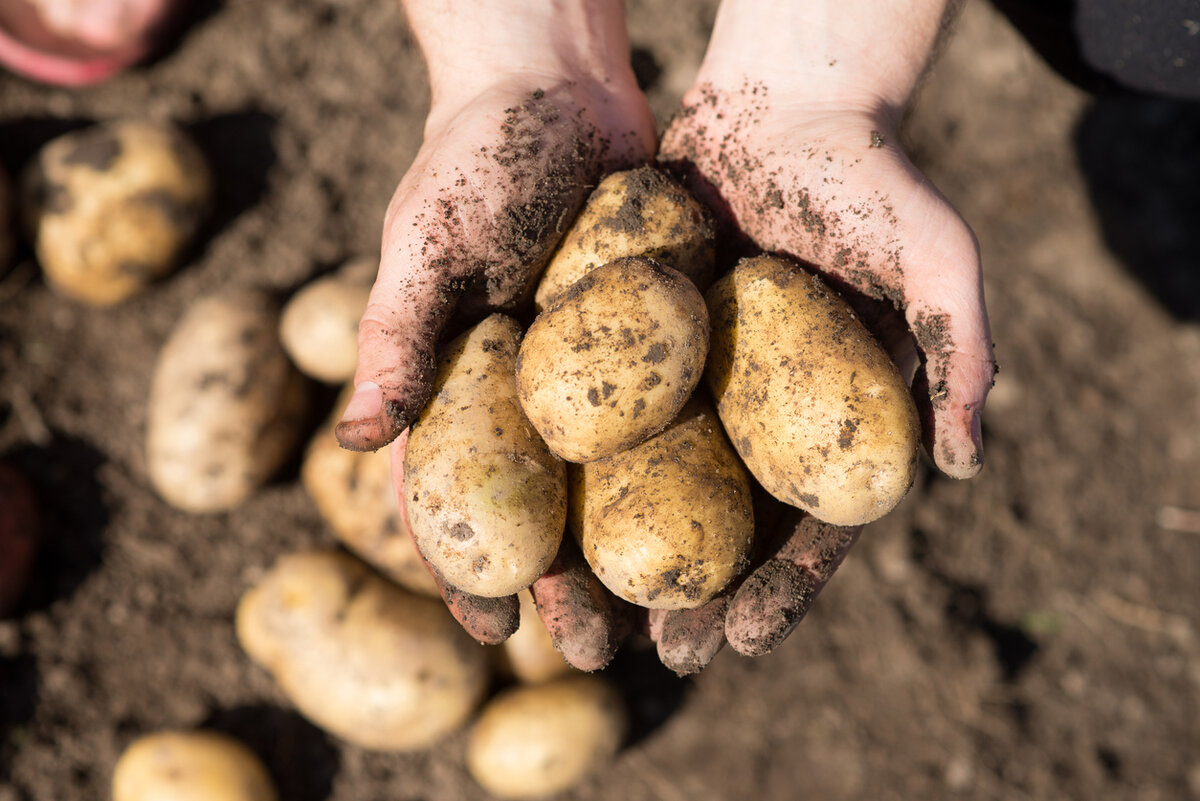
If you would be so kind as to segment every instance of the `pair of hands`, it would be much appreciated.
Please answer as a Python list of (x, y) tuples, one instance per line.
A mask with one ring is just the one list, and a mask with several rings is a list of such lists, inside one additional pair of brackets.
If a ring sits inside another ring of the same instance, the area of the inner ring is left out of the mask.
[[(928, 451), (940, 470), (959, 479), (973, 476), (982, 466), (979, 418), (995, 367), (983, 303), (978, 247), (968, 226), (898, 148), (894, 120), (915, 85), (948, 9), (945, 0), (909, 0), (883, 12), (871, 3), (814, 0), (803, 9), (783, 0), (724, 0), (700, 75), (658, 145), (657, 158), (680, 174), (730, 233), (745, 236), (757, 249), (791, 255), (862, 298), (864, 317), (913, 381)], [(451, 318), (516, 307), (525, 301), (555, 246), (601, 175), (655, 159), (657, 136), (652, 116), (630, 69), (621, 3), (587, 0), (563, 4), (523, 3), (500, 12), (467, 0), (431, 5), (412, 0), (407, 13), (429, 64), (433, 98), (422, 148), (395, 193), (385, 218), (380, 271), (360, 328), (356, 391), (336, 432), (343, 446), (364, 451), (392, 443), (393, 472), (401, 501), (405, 433), (430, 396), (438, 335)], [(742, 654), (765, 654), (790, 633), (859, 534), (763, 504), (757, 565), (739, 584), (697, 611), (651, 612), (639, 624), (656, 641), (664, 663), (682, 673), (701, 669), (727, 640)], [(544, 621), (567, 660), (583, 670), (601, 668), (633, 625), (632, 609), (603, 590), (568, 537), (553, 567), (531, 588)], [(446, 603), (475, 638), (494, 643), (516, 628), (516, 598), (484, 600), (441, 583)], [(880, 25), (874, 43), (874, 50), (846, 33)], [(781, 64), (759, 57), (773, 46), (782, 50)]]

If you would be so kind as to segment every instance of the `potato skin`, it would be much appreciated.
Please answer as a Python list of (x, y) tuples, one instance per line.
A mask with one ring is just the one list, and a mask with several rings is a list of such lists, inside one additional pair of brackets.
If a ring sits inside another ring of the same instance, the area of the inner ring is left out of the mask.
[(714, 264), (714, 229), (710, 214), (687, 191), (664, 172), (652, 166), (610, 174), (601, 181), (564, 237), (542, 276), (534, 299), (539, 313), (552, 305), (578, 280), (592, 270), (622, 257), (643, 256), (680, 271), (701, 288), (711, 281)]
[(517, 365), (517, 385), (522, 407), (551, 450), (566, 461), (585, 463), (630, 449), (663, 429), (678, 413), (700, 380), (708, 346), (708, 314), (701, 295), (692, 282), (679, 272), (644, 258), (631, 257), (617, 260), (585, 275), (556, 303), (538, 316), (525, 335)]
[(276, 801), (278, 796), (267, 770), (255, 753), (239, 741), (218, 732), (200, 730), (196, 731), (163, 731), (144, 736), (133, 742), (123, 753), (114, 770), (112, 790), (114, 801)]
[(400, 512), (392, 479), (389, 448), (371, 452), (353, 452), (339, 447), (333, 429), (354, 390), (349, 384), (334, 405), (334, 415), (316, 432), (307, 449), (301, 469), (301, 481), (322, 516), (342, 543), (354, 553), (406, 589), (436, 598), (439, 593), (432, 577), (424, 565)]
[(37, 549), (39, 530), (39, 519), (38, 508), (33, 488), (20, 472), (8, 464), (0, 463), (0, 618), (15, 608), (29, 580), (29, 573)]
[(114, 121), (60, 136), (45, 146), (25, 177), (26, 220), (31, 229), (37, 257), (51, 285), (76, 300), (99, 306), (115, 304), (174, 270), (211, 204), (212, 181), (203, 157), (187, 136), (174, 126), (146, 121)]
[(152, 484), (164, 499), (181, 509), (198, 513), (227, 510), (241, 504), (277, 470), (292, 451), (300, 432), (306, 401), (304, 379), (290, 363), (277, 338), (277, 308), (266, 294), (254, 291), (235, 291), (202, 299), (188, 310), (161, 350), (151, 387), (147, 443), (147, 468)]
[(352, 557), (334, 552), (307, 552), (284, 557), (239, 602), (236, 620), (237, 637), (250, 657), (269, 671), (300, 712), (322, 728), (366, 749), (407, 750), (426, 747), (464, 724), (483, 695), (487, 679), (486, 650), (469, 639), (440, 601), (415, 595), (391, 585)]
[(591, 568), (609, 590), (623, 599), (650, 609), (696, 608), (707, 602), (746, 568), (753, 542), (754, 521), (748, 476), (725, 437), (711, 402), (698, 394), (665, 431), (637, 447), (607, 459), (570, 467), (570, 526)]
[(500, 694), (485, 707), (470, 733), (467, 748), (467, 766), (470, 773), (487, 791), (500, 798), (513, 799), (539, 797), (566, 790), (611, 762), (623, 740), (628, 718), (620, 697), (607, 681), (598, 676), (576, 675), (537, 685), (511, 689)]
[(805, 510), (824, 522), (846, 526), (866, 523), (883, 516), (901, 500), (913, 482), (918, 458), (919, 424), (913, 400), (895, 365), (845, 303), (817, 278), (784, 259), (766, 256), (745, 260), (709, 290), (707, 298), (713, 323), (712, 348), (705, 376), (725, 428), (743, 461), (762, 485), (777, 499)]
[(357, 335), (359, 322), (366, 308), (371, 285), (370, 279), (364, 280), (356, 275), (364, 272), (355, 261), (334, 274), (320, 278), (304, 286), (285, 304), (280, 321), (280, 338), (286, 351), (300, 370), (310, 377), (329, 383), (341, 383), (353, 378), (357, 362)]
[(525, 416), (517, 399), (515, 365), (521, 336), (520, 325), (514, 319), (495, 313), (448, 345), (441, 357), (434, 383), (434, 395), (411, 430), (407, 444), (404, 468), (407, 516), (419, 550), (449, 583), (465, 592), (488, 597), (508, 596), (528, 586), (546, 570), (557, 552), (566, 523), (566, 467), (547, 448)]

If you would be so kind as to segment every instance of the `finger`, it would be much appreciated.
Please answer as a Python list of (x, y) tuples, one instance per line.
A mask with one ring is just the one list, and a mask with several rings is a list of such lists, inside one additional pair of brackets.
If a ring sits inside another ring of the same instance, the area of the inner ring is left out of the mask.
[(608, 592), (587, 564), (573, 539), (566, 536), (550, 569), (530, 587), (535, 604), (556, 648), (570, 665), (583, 671), (595, 671), (607, 666), (632, 627), (631, 607)]
[(792, 533), (778, 552), (750, 574), (733, 596), (725, 623), (725, 636), (737, 652), (747, 656), (759, 656), (770, 652), (790, 634), (804, 617), (813, 601), (840, 564), (858, 536), (862, 526), (840, 527), (825, 523), (807, 515), (792, 524)]
[[(478, 596), (459, 590), (448, 583), (433, 566), (427, 562), (418, 547), (417, 554), (432, 577), (438, 590), (450, 612), (469, 635), (480, 643), (493, 645), (505, 642), (519, 627), (519, 602), (516, 595), (493, 598)], [(407, 516), (404, 501), (403, 466), (407, 434), (406, 430), (391, 445), (391, 466), (399, 512), (399, 522), (411, 538), (412, 533)]]
[(657, 622), (657, 651), (661, 662), (680, 676), (696, 673), (705, 668), (726, 643), (725, 622), (730, 603), (730, 596), (722, 594), (698, 608), (666, 611)]
[[(369, 296), (368, 305), (359, 325), (357, 367), (354, 379), (355, 392), (334, 431), (341, 445), (352, 450), (373, 450), (383, 446), (409, 427), (429, 399), (436, 367), (435, 346), (439, 334), (466, 284), (459, 275), (462, 265), (447, 266), (443, 260), (432, 265), (410, 257), (406, 245), (398, 247), (385, 241), (379, 274)], [(401, 217), (408, 218), (409, 212), (401, 212)], [(427, 215), (419, 215), (429, 225)]]
[(922, 416), (922, 434), (927, 451), (939, 469), (951, 477), (963, 479), (976, 475), (983, 465), (983, 448), (980, 420), (996, 369), (983, 294), (978, 246), (972, 232), (955, 214), (914, 252), (912, 269), (908, 270), (904, 289), (907, 300), (905, 315), (921, 355), (921, 367), (914, 383), (914, 396)]

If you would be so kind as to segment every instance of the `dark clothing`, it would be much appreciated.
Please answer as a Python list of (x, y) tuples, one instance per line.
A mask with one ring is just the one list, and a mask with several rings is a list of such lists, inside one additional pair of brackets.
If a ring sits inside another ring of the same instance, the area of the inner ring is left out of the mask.
[(1126, 90), (1183, 99), (1200, 99), (1200, 0), (993, 0), (996, 5), (1055, 69), (1081, 87), (1097, 92)]

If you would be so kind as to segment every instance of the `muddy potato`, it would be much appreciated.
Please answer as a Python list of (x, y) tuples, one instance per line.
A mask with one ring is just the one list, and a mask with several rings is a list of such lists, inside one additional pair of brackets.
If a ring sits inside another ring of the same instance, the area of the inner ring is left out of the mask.
[(354, 376), (357, 360), (357, 335), (359, 322), (366, 308), (371, 285), (371, 277), (361, 278), (368, 273), (355, 261), (334, 274), (317, 279), (300, 289), (284, 307), (280, 324), (280, 337), (285, 349), (299, 368), (310, 377), (329, 383), (347, 382)]
[(467, 766), (472, 776), (489, 792), (501, 798), (534, 798), (566, 790), (611, 763), (621, 744), (626, 728), (626, 713), (621, 698), (607, 681), (598, 676), (576, 675), (542, 684), (512, 689), (500, 694), (485, 707), (470, 733), (467, 748)]
[(267, 770), (255, 753), (239, 741), (218, 732), (200, 730), (196, 731), (166, 731), (143, 736), (131, 744), (123, 753), (114, 770), (112, 789), (114, 801), (276, 801), (278, 796)]
[(317, 431), (307, 449), (301, 471), (301, 481), (322, 516), (343, 544), (377, 569), (405, 588), (425, 595), (438, 596), (438, 591), (431, 576), (425, 567), (401, 517), (393, 484), (388, 448), (372, 452), (353, 452), (340, 447), (332, 430), (340, 412), (348, 402), (354, 387), (348, 386), (334, 406), (334, 417)]
[(536, 308), (540, 312), (557, 300), (581, 277), (592, 270), (619, 258), (634, 256), (649, 257), (686, 275), (698, 286), (705, 287), (710, 280), (714, 265), (713, 226), (707, 211), (681, 186), (657, 168), (645, 166), (635, 169), (611, 174), (600, 182), (562, 241), (541, 278), (535, 297)]
[(211, 513), (236, 507), (276, 472), (298, 441), (306, 402), (304, 379), (290, 363), (277, 338), (277, 309), (267, 295), (253, 291), (233, 291), (200, 300), (189, 309), (163, 346), (154, 374), (148, 411), (147, 468), (152, 484), (164, 499), (183, 510)]
[(708, 399), (697, 394), (664, 432), (631, 450), (603, 460), (570, 467), (570, 527), (595, 574), (616, 595), (635, 604), (652, 609), (696, 608), (707, 602), (746, 568), (755, 532), (749, 478), (721, 429), (720, 422)]
[(523, 413), (516, 394), (515, 364), (522, 332), (517, 321), (496, 313), (450, 343), (440, 358), (432, 398), (412, 428), (407, 442), (404, 476), (407, 517), (420, 552), (453, 586), (470, 593), (490, 597), (508, 596), (528, 586), (546, 570), (556, 555), (566, 523), (566, 469), (544, 444)]
[(523, 410), (554, 453), (571, 462), (587, 462), (628, 450), (664, 428), (676, 416), (699, 381), (708, 347), (708, 316), (702, 297), (693, 283), (677, 271), (643, 258), (624, 258), (596, 269), (574, 284), (559, 301), (539, 315), (526, 334), (517, 365), (517, 385)]
[(170, 125), (146, 121), (118, 121), (98, 125), (58, 137), (43, 148), (25, 178), (24, 196), (27, 207), (23, 212), (31, 233), (37, 257), (51, 285), (74, 299), (102, 307), (117, 303), (174, 270), (211, 204), (211, 175), (200, 152), (182, 131)]
[(725, 428), (743, 461), (762, 485), (778, 499), (805, 510), (824, 521), (839, 525), (863, 524), (883, 516), (901, 500), (912, 484), (918, 459), (919, 425), (912, 397), (892, 361), (841, 299), (813, 276), (787, 260), (766, 256), (745, 260), (710, 289), (707, 298), (713, 323), (712, 346), (706, 377)]
[(520, 622), (518, 630), (500, 645), (501, 667), (520, 682), (534, 684), (543, 682), (575, 672), (554, 646), (551, 636), (542, 621), (529, 590), (522, 590), (518, 595), (520, 607)]
[(0, 618), (14, 609), (29, 581), (29, 575), (37, 547), (39, 529), (37, 505), (33, 488), (22, 474), (8, 464), (0, 463)]
[(426, 747), (464, 724), (483, 695), (488, 676), (485, 649), (470, 640), (440, 601), (415, 595), (390, 584), (350, 556), (330, 552), (309, 552), (284, 557), (239, 602), (236, 619), (237, 637), (250, 657), (268, 671), (302, 714), (322, 728), (356, 745), (376, 750), (406, 750)]

